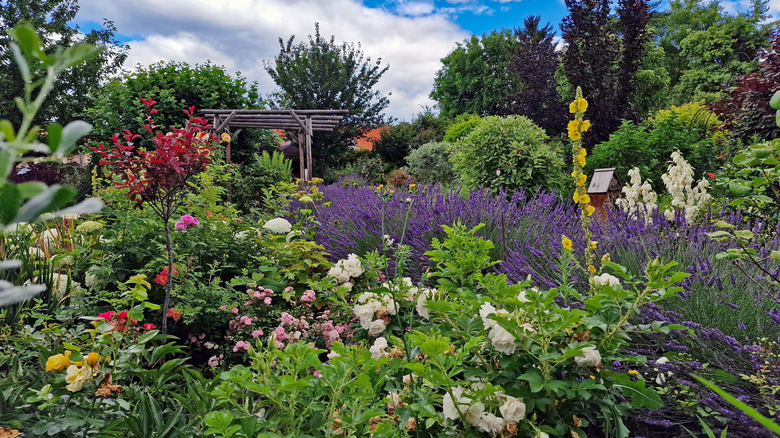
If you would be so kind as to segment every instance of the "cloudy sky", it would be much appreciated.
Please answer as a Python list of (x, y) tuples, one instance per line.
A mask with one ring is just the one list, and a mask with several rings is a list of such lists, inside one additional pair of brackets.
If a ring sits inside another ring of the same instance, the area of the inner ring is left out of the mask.
[[(259, 83), (261, 94), (269, 94), (276, 86), (263, 68), (263, 61), (270, 61), (279, 51), (278, 37), (287, 40), (292, 34), (301, 42), (314, 32), (314, 23), (319, 21), (321, 34), (325, 37), (335, 35), (337, 41), (360, 42), (363, 51), (373, 59), (381, 58), (390, 67), (378, 85), (378, 90), (391, 96), (387, 114), (407, 121), (424, 106), (435, 104), (428, 97), (436, 72), (441, 66), (440, 59), (445, 56), (460, 42), (473, 34), (481, 35), (494, 29), (515, 29), (527, 15), (541, 15), (543, 22), (550, 22), (556, 27), (566, 12), (562, 0), (219, 0), (79, 0), (81, 9), (76, 22), (85, 30), (107, 19), (114, 21), (122, 38), (131, 48), (125, 68), (166, 60), (200, 63), (210, 60)], [(723, 2), (727, 10), (738, 10), (747, 0)], [(780, 0), (771, 0), (773, 13), (780, 11)]]

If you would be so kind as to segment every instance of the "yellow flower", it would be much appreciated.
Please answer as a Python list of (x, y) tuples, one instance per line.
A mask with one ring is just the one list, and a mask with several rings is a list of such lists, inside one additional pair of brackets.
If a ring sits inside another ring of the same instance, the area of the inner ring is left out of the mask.
[(587, 150), (585, 148), (581, 148), (578, 154), (579, 156), (586, 157), (587, 155)]
[(627, 372), (631, 375), (637, 376), (640, 373), (636, 370), (630, 370)]
[(573, 199), (575, 203), (579, 203), (580, 195), (578, 191), (575, 191), (573, 195)]
[(575, 100), (570, 104), (569, 109), (570, 113), (576, 113), (577, 109), (577, 101)]
[(587, 205), (585, 208), (587, 216), (591, 216), (593, 215), (595, 211), (595, 207), (594, 207), (591, 205)]
[(588, 120), (584, 120), (580, 125), (580, 130), (581, 132), (585, 132), (588, 131), (589, 128), (591, 124), (592, 123)]
[(381, 190), (385, 187), (383, 186), (385, 185), (381, 184), (376, 187), (380, 190)]
[(592, 273), (596, 273), (596, 268), (592, 265), (591, 264), (588, 268), (589, 272)]
[(596, 249), (597, 247), (597, 241), (590, 241), (589, 245), (591, 249)]
[(583, 155), (578, 155), (577, 158), (578, 163), (582, 166), (584, 167), (586, 163), (585, 156)]
[(58, 372), (66, 368), (70, 363), (68, 356), (70, 355), (70, 351), (66, 351), (65, 354), (59, 354), (51, 356), (47, 359), (46, 366), (46, 371)]
[(585, 194), (580, 196), (580, 203), (583, 204), (589, 204), (590, 202), (590, 200), (589, 195)]
[(409, 184), (409, 188), (412, 189), (414, 189), (416, 186), (416, 184)]
[(575, 101), (577, 104), (577, 109), (581, 112), (586, 112), (588, 107), (588, 101), (581, 97), (578, 97)]
[(98, 363), (99, 359), (99, 354), (95, 352), (90, 352), (87, 357), (86, 361), (89, 366), (93, 366)]
[(87, 366), (79, 367), (75, 365), (70, 365), (67, 370), (66, 380), (67, 384), (66, 389), (72, 392), (76, 392), (82, 389), (83, 383), (90, 381), (93, 375), (91, 367)]
[(602, 257), (601, 260), (602, 263), (607, 263), (611, 262), (611, 258), (609, 253), (605, 253)]
[(587, 179), (587, 175), (583, 174), (580, 174), (579, 177), (579, 181), (581, 185), (584, 185), (586, 183)]
[(562, 245), (565, 250), (570, 251), (572, 250), (572, 242), (568, 237), (564, 236), (562, 236), (562, 242), (561, 240)]
[(576, 141), (581, 139), (581, 135), (579, 131), (571, 131), (571, 129), (568, 133), (569, 138)]
[(226, 133), (223, 133), (221, 136), (221, 140), (226, 143), (231, 141), (231, 137), (230, 134)]
[(568, 122), (568, 129), (570, 132), (579, 130), (580, 122), (580, 121), (576, 119)]

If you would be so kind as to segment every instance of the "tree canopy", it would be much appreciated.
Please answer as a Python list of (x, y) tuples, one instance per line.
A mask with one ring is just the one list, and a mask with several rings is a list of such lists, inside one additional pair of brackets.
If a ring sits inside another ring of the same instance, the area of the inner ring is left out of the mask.
[[(119, 71), (127, 55), (128, 47), (115, 39), (116, 29), (112, 21), (104, 21), (103, 27), (85, 33), (71, 23), (79, 9), (78, 2), (74, 0), (17, 0), (13, 1), (0, 1), (0, 119), (8, 119), (14, 126), (21, 122), (21, 114), (13, 99), (24, 94), (24, 84), (10, 49), (11, 40), (8, 31), (18, 24), (24, 22), (30, 23), (41, 37), (44, 51), (50, 54), (79, 42), (93, 44), (103, 49), (100, 55), (74, 67), (61, 75), (55, 83), (51, 95), (56, 97), (45, 101), (36, 118), (42, 123), (53, 122), (65, 123), (77, 119), (84, 109), (89, 106), (93, 90)], [(46, 72), (38, 71), (33, 74), (43, 77)]]
[(511, 30), (501, 30), (485, 34), (480, 38), (475, 35), (461, 43), (442, 60), (443, 67), (437, 72), (430, 98), (438, 102), (442, 116), (451, 117), (466, 113), (481, 115), (506, 115), (509, 111), (508, 96), (522, 92), (522, 80), (510, 70), (509, 66), (519, 46), (518, 38)]
[(320, 35), (319, 24), (315, 24), (315, 34), (305, 42), (295, 43), (295, 34), (286, 41), (279, 39), (280, 51), (273, 61), (265, 64), (265, 69), (281, 90), (269, 96), (273, 105), (285, 109), (348, 109), (350, 113), (345, 116), (338, 130), (333, 132), (318, 132), (314, 134), (312, 154), (316, 171), (321, 171), (333, 162), (334, 156), (344, 152), (354, 143), (354, 138), (365, 128), (381, 126), (386, 122), (384, 112), (390, 100), (374, 87), (389, 67), (382, 65), (381, 58), (374, 61), (362, 53), (360, 44), (348, 43), (337, 44), (333, 35), (328, 40)]
[[(209, 63), (191, 66), (183, 62), (161, 62), (145, 67), (140, 66), (132, 73), (126, 74), (123, 78), (110, 81), (96, 93), (94, 104), (86, 111), (86, 115), (95, 126), (92, 136), (94, 140), (105, 142), (120, 129), (129, 129), (133, 132), (138, 132), (147, 137), (146, 132), (141, 129), (147, 109), (140, 99), (150, 97), (156, 101), (154, 119), (155, 125), (167, 128), (173, 126), (182, 127), (186, 119), (184, 110), (192, 106), (198, 111), (205, 108), (244, 109), (261, 109), (262, 105), (256, 83), (250, 83), (241, 75), (230, 76), (223, 67)], [(233, 141), (233, 158), (237, 163), (249, 160), (258, 149), (270, 144), (269, 130), (244, 130)]]

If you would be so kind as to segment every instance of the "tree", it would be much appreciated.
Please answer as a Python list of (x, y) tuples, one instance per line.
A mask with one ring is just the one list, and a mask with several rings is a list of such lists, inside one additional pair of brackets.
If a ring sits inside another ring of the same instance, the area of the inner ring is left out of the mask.
[(291, 36), (286, 43), (280, 38), (280, 52), (271, 63), (265, 63), (265, 69), (281, 89), (271, 96), (272, 104), (278, 108), (287, 109), (348, 109), (348, 113), (335, 132), (316, 132), (313, 138), (312, 154), (316, 171), (321, 173), (335, 158), (353, 146), (355, 137), (365, 129), (385, 125), (385, 117), (383, 113), (389, 103), (389, 99), (374, 88), (389, 66), (382, 66), (381, 59), (373, 61), (362, 53), (359, 44), (348, 43), (336, 44), (334, 36), (327, 40), (320, 35), (319, 24), (315, 22), (315, 36), (309, 36), (309, 42), (295, 44), (295, 35)]
[(649, 6), (645, 0), (618, 0), (616, 17), (610, 15), (610, 0), (564, 0), (570, 13), (561, 24), (564, 42), (567, 46), (562, 59), (568, 84), (582, 87), (583, 94), (592, 105), (593, 111), (589, 113), (592, 124), (592, 134), (585, 137), (589, 147), (608, 138), (609, 134), (619, 127), (622, 119), (636, 119), (631, 103), (635, 90), (636, 75), (643, 57), (645, 45), (649, 38), (647, 27), (650, 17)]
[[(89, 106), (93, 90), (107, 78), (119, 71), (127, 55), (128, 47), (122, 44), (115, 38), (116, 29), (112, 21), (105, 21), (102, 28), (93, 30), (85, 34), (69, 23), (75, 16), (79, 8), (76, 0), (47, 0), (43, 1), (24, 0), (0, 1), (0, 119), (8, 119), (14, 125), (21, 123), (22, 115), (13, 99), (24, 94), (23, 81), (16, 65), (10, 48), (11, 40), (8, 31), (20, 23), (30, 23), (41, 37), (43, 51), (49, 54), (74, 46), (77, 42), (100, 46), (103, 50), (100, 55), (70, 69), (60, 75), (54, 85), (51, 95), (56, 97), (45, 102), (36, 116), (40, 123), (58, 122), (64, 124), (79, 117), (85, 108)], [(39, 65), (33, 72), (36, 77), (42, 79), (47, 72)]]
[(523, 84), (523, 91), (508, 97), (511, 113), (520, 115), (524, 115), (532, 120), (550, 135), (560, 132), (564, 129), (566, 118), (565, 107), (557, 91), (558, 84), (555, 76), (555, 72), (560, 62), (560, 55), (556, 50), (553, 30), (549, 23), (540, 29), (540, 16), (529, 16), (524, 19), (524, 28), (519, 29), (515, 32), (519, 40), (519, 46), (510, 66), (510, 70), (515, 73)]
[[(94, 139), (100, 143), (109, 139), (122, 127), (143, 134), (143, 145), (152, 145), (152, 135), (142, 129), (147, 109), (139, 98), (150, 97), (156, 101), (155, 124), (161, 128), (182, 127), (184, 122), (183, 111), (194, 106), (196, 112), (205, 108), (228, 109), (258, 109), (262, 107), (256, 83), (250, 83), (238, 73), (233, 77), (226, 73), (223, 67), (209, 63), (191, 66), (183, 62), (160, 62), (146, 67), (139, 67), (135, 72), (127, 74), (122, 78), (110, 81), (97, 93), (93, 105), (85, 112), (88, 118), (96, 127), (93, 133)], [(252, 161), (254, 152), (261, 148), (270, 149), (275, 143), (273, 134), (267, 130), (245, 130), (232, 140), (233, 161), (239, 163)]]
[(780, 134), (776, 122), (776, 111), (770, 107), (769, 102), (776, 91), (780, 90), (780, 32), (775, 32), (772, 39), (771, 47), (761, 55), (760, 71), (741, 76), (735, 79), (736, 87), (724, 89), (725, 95), (720, 101), (713, 105), (715, 111), (725, 117), (725, 128), (730, 129), (733, 135), (746, 141), (756, 134), (766, 140), (780, 138)]
[(734, 16), (725, 14), (718, 1), (703, 3), (699, 0), (672, 0), (669, 11), (656, 14), (652, 21), (659, 47), (664, 51), (666, 69), (670, 75), (671, 103), (676, 104), (703, 99), (713, 100), (718, 98), (718, 93), (723, 83), (732, 84), (735, 77), (755, 70), (757, 65), (755, 60), (762, 47), (768, 44), (768, 34), (764, 26), (759, 24), (766, 19), (767, 5), (766, 0), (754, 0), (750, 10), (745, 14)]
[(522, 88), (522, 80), (508, 68), (519, 44), (516, 36), (509, 29), (485, 34), (480, 38), (473, 36), (462, 43), (442, 60), (443, 66), (437, 73), (430, 97), (438, 103), (444, 117), (454, 117), (461, 114), (468, 113), (479, 115), (503, 115), (508, 114), (507, 97), (520, 92)]

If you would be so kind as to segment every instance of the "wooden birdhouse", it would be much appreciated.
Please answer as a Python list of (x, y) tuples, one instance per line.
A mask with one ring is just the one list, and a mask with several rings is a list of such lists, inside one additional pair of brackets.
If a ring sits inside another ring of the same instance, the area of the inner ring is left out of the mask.
[(605, 168), (601, 169), (596, 169), (593, 174), (588, 190), (588, 194), (592, 205), (600, 215), (602, 219), (606, 219), (606, 206), (613, 204), (621, 195), (622, 188), (621, 184), (615, 175), (615, 168)]

